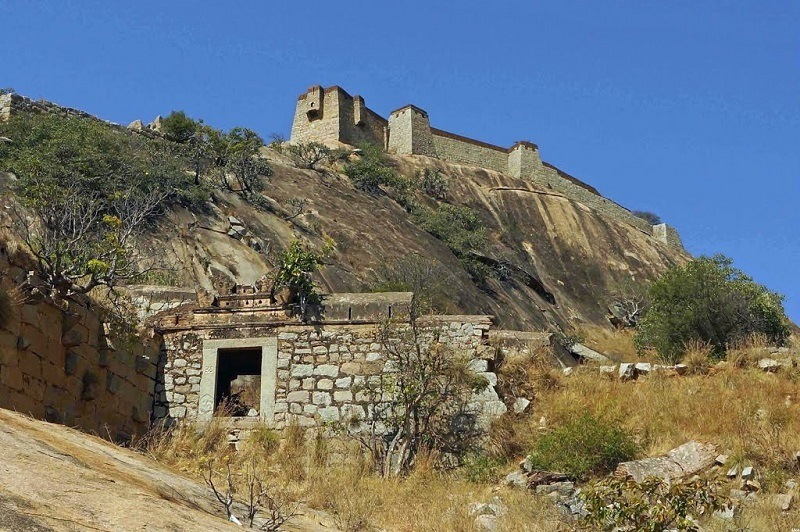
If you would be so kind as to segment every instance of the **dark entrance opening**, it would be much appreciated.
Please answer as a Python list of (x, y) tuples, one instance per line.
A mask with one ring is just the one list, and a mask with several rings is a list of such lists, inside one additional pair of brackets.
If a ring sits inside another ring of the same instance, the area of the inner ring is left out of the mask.
[(215, 398), (215, 410), (224, 406), (229, 416), (245, 416), (252, 415), (253, 409), (259, 415), (260, 403), (261, 372), (262, 352), (260, 346), (255, 348), (233, 349), (219, 349)]

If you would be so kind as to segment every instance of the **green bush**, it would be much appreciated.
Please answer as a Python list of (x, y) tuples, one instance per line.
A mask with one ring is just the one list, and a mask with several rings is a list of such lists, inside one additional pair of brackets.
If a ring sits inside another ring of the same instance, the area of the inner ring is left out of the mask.
[(481, 451), (472, 451), (464, 455), (462, 466), (462, 471), (467, 480), (474, 483), (486, 484), (495, 483), (500, 479), (504, 460), (491, 456), (485, 452)]
[(448, 182), (440, 171), (430, 168), (425, 168), (422, 172), (418, 171), (415, 177), (419, 187), (422, 192), (434, 199), (439, 200), (445, 200), (449, 186)]
[(286, 146), (283, 151), (290, 156), (298, 167), (309, 169), (316, 169), (318, 164), (325, 162), (331, 162), (332, 154), (332, 150), (325, 145), (318, 142), (291, 144)]
[(654, 477), (646, 479), (642, 483), (610, 477), (585, 488), (581, 494), (587, 514), (583, 521), (592, 530), (614, 531), (619, 530), (631, 530), (651, 532), (661, 532), (672, 529), (685, 530), (698, 530), (699, 528), (693, 517), (711, 513), (724, 507), (725, 503), (724, 499), (718, 495), (718, 485), (703, 479), (665, 481)]
[(612, 471), (621, 462), (633, 459), (638, 451), (638, 447), (632, 436), (616, 424), (585, 413), (539, 438), (536, 442), (529, 456), (534, 469), (561, 472), (576, 480), (585, 480), (593, 475), (605, 474)]
[(712, 257), (704, 257), (670, 269), (652, 283), (649, 289), (650, 308), (638, 324), (635, 339), (637, 347), (641, 350), (654, 348), (665, 362), (673, 363), (679, 360), (689, 342), (703, 342), (712, 344), (714, 356), (722, 356), (728, 344), (755, 334), (764, 334), (771, 343), (782, 345), (790, 334), (789, 323), (782, 304), (783, 297), (754, 282), (751, 278), (732, 266), (732, 259), (719, 255)]
[(381, 185), (396, 186), (402, 182), (396, 172), (391, 168), (387, 166), (386, 159), (381, 148), (373, 145), (360, 145), (361, 155), (357, 160), (347, 163), (344, 170), (345, 173), (359, 190), (373, 193), (378, 191)]
[(423, 207), (412, 213), (414, 222), (420, 227), (445, 243), (475, 280), (482, 281), (494, 274), (493, 270), (488, 266), (477, 260), (469, 253), (473, 251), (481, 251), (486, 247), (487, 239), (486, 231), (481, 220), (471, 208), (446, 204), (439, 204), (436, 209), (432, 209)]

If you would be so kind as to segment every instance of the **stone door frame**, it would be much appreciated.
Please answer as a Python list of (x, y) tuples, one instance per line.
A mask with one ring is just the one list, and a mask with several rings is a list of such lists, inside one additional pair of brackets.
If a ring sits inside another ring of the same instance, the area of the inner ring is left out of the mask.
[(215, 406), (219, 349), (238, 349), (261, 348), (261, 377), (259, 419), (269, 424), (274, 422), (277, 376), (277, 361), (278, 341), (277, 336), (240, 339), (217, 339), (213, 340), (205, 339), (202, 343), (202, 370), (197, 417), (199, 421), (212, 421)]

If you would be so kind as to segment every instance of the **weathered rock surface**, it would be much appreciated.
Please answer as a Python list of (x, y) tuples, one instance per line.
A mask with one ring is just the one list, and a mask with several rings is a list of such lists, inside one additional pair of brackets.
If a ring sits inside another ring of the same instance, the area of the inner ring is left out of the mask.
[[(189, 479), (143, 456), (64, 426), (37, 421), (0, 408), (0, 530), (27, 531), (65, 531), (88, 530), (138, 531), (145, 530), (242, 530), (225, 520), (225, 516), (213, 495), (204, 485)], [(326, 516), (308, 511), (283, 528), (288, 531), (329, 532), (336, 529), (318, 523), (329, 521)]]
[(658, 477), (666, 480), (670, 480), (687, 477), (697, 473), (713, 465), (717, 454), (714, 444), (691, 441), (669, 451), (666, 456), (646, 458), (639, 460), (620, 463), (614, 474), (619, 477), (630, 478), (636, 482), (640, 482), (649, 477)]

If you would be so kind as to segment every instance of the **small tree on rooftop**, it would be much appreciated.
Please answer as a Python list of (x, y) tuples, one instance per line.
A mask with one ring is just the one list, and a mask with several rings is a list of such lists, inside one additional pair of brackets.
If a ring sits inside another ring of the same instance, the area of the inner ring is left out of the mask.
[(744, 339), (756, 333), (762, 334), (773, 344), (782, 345), (790, 335), (789, 323), (782, 304), (782, 296), (755, 282), (741, 271), (732, 266), (732, 260), (721, 255), (697, 259), (670, 269), (650, 285), (649, 294), (652, 305), (638, 325), (635, 340), (639, 350), (651, 348), (656, 350), (661, 358), (672, 363), (678, 361), (690, 341), (711, 343), (715, 356), (722, 356), (730, 342)]
[(274, 299), (274, 291), (285, 287), (290, 291), (289, 299), (300, 306), (301, 315), (305, 318), (308, 305), (318, 303), (320, 298), (312, 278), (313, 274), (318, 270), (323, 261), (333, 250), (334, 244), (332, 240), (327, 241), (321, 252), (315, 252), (298, 240), (293, 240), (285, 251), (279, 255), (277, 268), (272, 290)]

